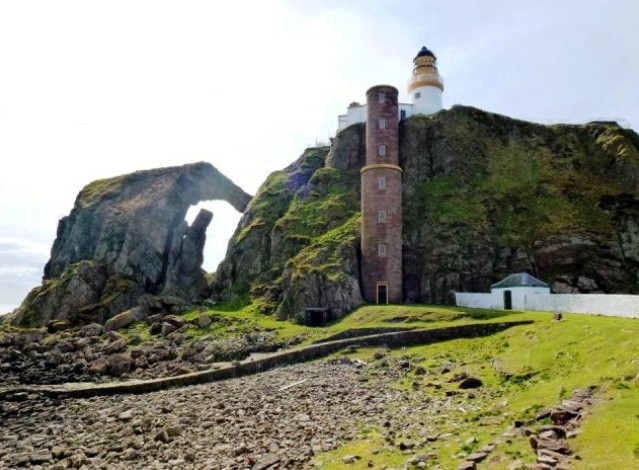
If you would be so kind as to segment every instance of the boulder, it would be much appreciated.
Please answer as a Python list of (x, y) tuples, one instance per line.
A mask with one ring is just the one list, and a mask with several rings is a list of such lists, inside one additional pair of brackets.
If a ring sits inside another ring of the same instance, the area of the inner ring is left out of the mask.
[(96, 323), (92, 323), (84, 326), (78, 331), (80, 336), (88, 337), (92, 337), (101, 336), (104, 331), (104, 327), (100, 324)]
[(105, 330), (110, 331), (119, 330), (128, 326), (139, 320), (143, 319), (141, 313), (142, 309), (138, 308), (134, 308), (118, 314), (106, 321), (105, 326)]
[(130, 373), (132, 363), (130, 355), (126, 353), (125, 353), (111, 355), (108, 359), (108, 363), (110, 375), (119, 376)]
[(108, 372), (109, 368), (109, 361), (102, 357), (98, 358), (89, 365), (88, 372), (94, 375), (104, 375)]
[(127, 345), (127, 341), (125, 339), (121, 338), (104, 345), (103, 352), (106, 354), (112, 354), (123, 350), (126, 349)]
[(187, 323), (187, 320), (182, 317), (175, 315), (167, 315), (162, 318), (164, 323), (168, 323), (175, 326), (177, 328), (179, 328), (183, 326)]
[(162, 336), (167, 336), (172, 333), (178, 329), (178, 327), (172, 323), (167, 322), (163, 322), (161, 326), (161, 332)]
[(194, 324), (203, 329), (207, 327), (212, 324), (212, 319), (210, 315), (206, 314), (199, 314), (193, 321)]
[(70, 328), (71, 328), (71, 324), (66, 320), (52, 320), (54, 321), (49, 321), (46, 326), (49, 333), (55, 333), (66, 330)]

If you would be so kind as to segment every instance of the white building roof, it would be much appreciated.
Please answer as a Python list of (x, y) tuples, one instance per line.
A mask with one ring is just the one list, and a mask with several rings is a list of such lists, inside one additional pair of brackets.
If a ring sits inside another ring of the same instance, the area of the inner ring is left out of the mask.
[(527, 273), (523, 272), (524, 273), (515, 273), (508, 276), (499, 282), (492, 285), (490, 289), (497, 288), (520, 287), (549, 287), (549, 285), (531, 275)]

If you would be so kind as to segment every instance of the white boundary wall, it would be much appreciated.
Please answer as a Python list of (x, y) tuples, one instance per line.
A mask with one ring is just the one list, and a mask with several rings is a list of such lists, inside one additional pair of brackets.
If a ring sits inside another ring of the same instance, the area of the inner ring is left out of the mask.
[[(532, 294), (525, 296), (523, 305), (516, 305), (513, 296), (513, 309), (520, 310), (559, 312), (588, 314), (597, 314), (609, 316), (632, 318), (639, 318), (639, 295), (607, 294)], [(476, 308), (488, 308), (503, 309), (503, 300), (499, 301), (492, 293), (455, 293), (456, 304), (463, 307)]]
[(639, 296), (635, 295), (605, 294), (550, 294), (552, 295), (535, 296), (531, 296), (527, 299), (526, 310), (560, 311), (565, 312), (589, 314), (599, 314), (608, 316), (612, 316), (632, 318), (639, 318)]
[(456, 303), (457, 306), (473, 308), (484, 308), (488, 309), (493, 308), (503, 308), (503, 306), (493, 307), (492, 296), (491, 294), (483, 293), (455, 293)]

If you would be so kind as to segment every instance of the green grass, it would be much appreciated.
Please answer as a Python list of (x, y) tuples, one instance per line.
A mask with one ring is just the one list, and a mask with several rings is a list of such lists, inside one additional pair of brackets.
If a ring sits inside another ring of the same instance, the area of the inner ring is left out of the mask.
[[(366, 436), (366, 439), (357, 439), (346, 444), (334, 452), (321, 454), (314, 459), (316, 463), (320, 463), (323, 470), (341, 470), (345, 468), (354, 469), (366, 469), (371, 468), (368, 462), (372, 462), (373, 468), (398, 467), (406, 460), (406, 456), (401, 455), (392, 452), (384, 448), (384, 443), (379, 433), (375, 430), (367, 429), (360, 430), (360, 435)], [(350, 455), (355, 455), (361, 458), (350, 464), (345, 464), (341, 458)]]
[(603, 468), (639, 468), (639, 419), (638, 415), (639, 393), (638, 387), (634, 384), (628, 389), (610, 389), (606, 396), (610, 401), (595, 408), (592, 414), (586, 417), (583, 433), (575, 440), (575, 449), (583, 460), (578, 468), (592, 470)]
[[(639, 366), (639, 321), (627, 319), (582, 315), (565, 315), (563, 322), (552, 322), (550, 314), (526, 312), (505, 315), (501, 312), (492, 312), (498, 315), (481, 321), (533, 319), (535, 324), (517, 327), (486, 338), (454, 340), (430, 345), (398, 349), (390, 352), (391, 357), (408, 357), (414, 365), (422, 365), (428, 372), (423, 380), (439, 382), (443, 389), (423, 387), (413, 391), (411, 385), (417, 378), (411, 373), (394, 381), (393, 386), (406, 391), (417, 404), (442, 398), (444, 390), (456, 388), (445, 381), (453, 374), (463, 371), (482, 379), (485, 386), (475, 392), (475, 398), (471, 400), (464, 395), (454, 397), (443, 421), (435, 414), (417, 413), (411, 418), (453, 434), (449, 440), (429, 444), (415, 451), (419, 453), (435, 452), (442, 468), (455, 468), (460, 461), (453, 456), (471, 450), (463, 443), (471, 436), (477, 438), (479, 447), (494, 439), (517, 419), (532, 419), (539, 409), (553, 406), (571, 394), (575, 388), (593, 385), (599, 386), (597, 394), (606, 400), (593, 408), (583, 422), (583, 432), (570, 443), (583, 460), (574, 465), (576, 469), (621, 468), (639, 468), (639, 438), (639, 385), (636, 378)], [(407, 318), (408, 325), (431, 326), (479, 320), (472, 317), (473, 313), (454, 308), (414, 307), (391, 306), (387, 307), (364, 307), (338, 325), (379, 326), (399, 316)], [(351, 468), (365, 468), (368, 460), (374, 456), (376, 465), (396, 466), (409, 458), (396, 449), (371, 456), (370, 451), (379, 448), (379, 441), (373, 431), (369, 436), (362, 436), (334, 451), (316, 456), (320, 461), (332, 463), (322, 468), (340, 468), (341, 456), (357, 453), (364, 457)], [(517, 458), (532, 463), (533, 456), (526, 438), (515, 438), (511, 444), (500, 444), (490, 457), (489, 469), (504, 469)], [(361, 349), (349, 356), (371, 362), (377, 349)], [(450, 373), (439, 373), (443, 364), (452, 364)], [(431, 311), (435, 321), (428, 322), (426, 310)]]
[(389, 327), (431, 327), (443, 324), (448, 325), (467, 322), (469, 320), (483, 320), (500, 319), (506, 316), (513, 316), (506, 312), (481, 309), (472, 309), (452, 307), (446, 307), (415, 305), (393, 305), (385, 306), (372, 305), (361, 307), (349, 315), (331, 324), (328, 328), (336, 332), (352, 328)]
[[(530, 315), (480, 309), (415, 305), (363, 306), (348, 315), (323, 327), (309, 327), (289, 321), (277, 319), (274, 315), (260, 313), (263, 304), (259, 301), (246, 305), (238, 304), (234, 302), (227, 303), (208, 309), (207, 314), (220, 315), (227, 319), (243, 324), (243, 329), (248, 330), (255, 327), (274, 332), (279, 339), (286, 340), (296, 338), (301, 340), (301, 345), (306, 345), (318, 340), (349, 329), (402, 327), (409, 328), (431, 328), (464, 324), (470, 321), (502, 321), (502, 319), (531, 319)], [(185, 314), (185, 318), (191, 320), (202, 312), (194, 311)], [(223, 336), (229, 333), (222, 328), (217, 331), (218, 335)], [(193, 327), (190, 331), (197, 335), (197, 328)]]
[(114, 194), (120, 190), (121, 186), (125, 179), (125, 176), (118, 176), (112, 178), (96, 180), (90, 183), (83, 188), (78, 196), (78, 204), (84, 208), (88, 207), (101, 200), (108, 193)]

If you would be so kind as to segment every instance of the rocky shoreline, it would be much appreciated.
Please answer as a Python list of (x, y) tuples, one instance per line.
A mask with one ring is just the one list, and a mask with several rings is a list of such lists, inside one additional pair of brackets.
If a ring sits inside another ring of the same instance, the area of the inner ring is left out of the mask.
[(377, 383), (374, 387), (367, 381), (365, 371), (356, 361), (339, 360), (330, 362), (295, 365), (244, 378), (141, 395), (129, 395), (70, 400), (57, 400), (31, 395), (24, 402), (2, 402), (0, 412), (3, 424), (3, 433), (0, 439), (0, 468), (99, 469), (156, 469), (173, 468), (196, 469), (249, 469), (302, 468), (310, 463), (315, 453), (336, 448), (345, 440), (353, 438), (357, 423), (365, 422), (379, 427), (392, 418), (389, 405), (403, 393)]
[[(575, 435), (586, 406), (593, 401), (592, 388), (576, 390), (572, 397), (557, 407), (542, 412), (529, 422), (511, 421), (505, 433), (491, 433), (491, 441), (478, 441), (472, 429), (469, 437), (467, 416), (494, 408), (501, 395), (497, 389), (464, 372), (452, 373), (455, 364), (438, 355), (439, 363), (426, 368), (419, 365), (423, 358), (406, 355), (396, 356), (383, 349), (376, 351), (368, 362), (344, 357), (277, 368), (250, 376), (141, 394), (125, 394), (76, 398), (51, 398), (35, 390), (6, 395), (0, 403), (0, 468), (65, 469), (160, 469), (169, 468), (234, 470), (249, 469), (263, 470), (321, 468), (330, 460), (346, 468), (358, 460), (371, 458), (381, 452), (389, 452), (404, 461), (394, 469), (431, 468), (435, 470), (488, 468), (498, 462), (513, 469), (568, 469), (573, 460), (567, 440)], [(503, 449), (519, 437), (529, 438), (535, 453), (536, 463), (524, 463)], [(320, 454), (360, 440), (370, 447), (361, 454)], [(367, 466), (391, 470), (385, 463), (367, 460)], [(356, 352), (356, 348), (349, 348), (347, 355)]]
[(209, 326), (213, 316), (202, 314), (189, 323), (180, 316), (168, 315), (155, 324), (151, 324), (151, 328), (158, 327), (157, 335), (144, 341), (137, 335), (123, 334), (98, 324), (89, 324), (76, 331), (66, 331), (50, 333), (42, 329), (0, 333), (0, 383), (7, 385), (28, 384), (54, 384), (86, 381), (103, 382), (115, 379), (140, 379), (173, 376), (212, 368), (216, 363), (241, 360), (255, 352), (271, 352), (290, 344), (277, 339), (274, 333), (256, 327), (222, 338), (213, 339), (208, 337), (194, 340), (186, 334), (187, 329), (199, 321), (207, 323), (205, 328)]

